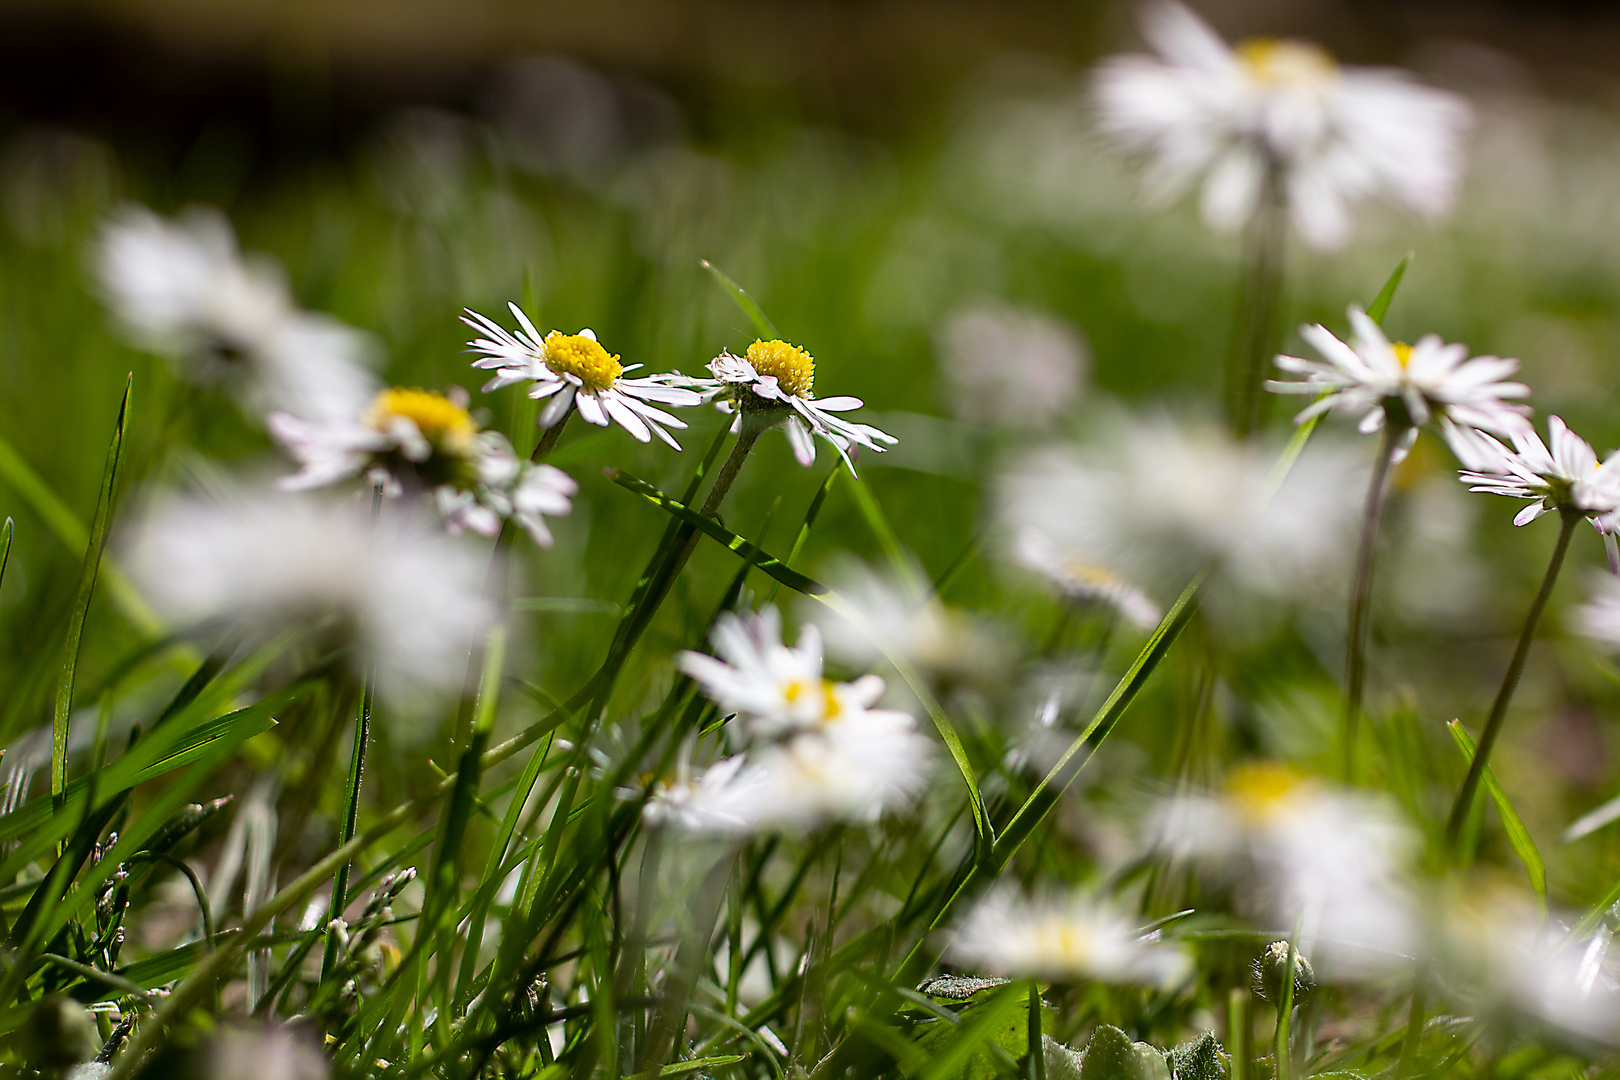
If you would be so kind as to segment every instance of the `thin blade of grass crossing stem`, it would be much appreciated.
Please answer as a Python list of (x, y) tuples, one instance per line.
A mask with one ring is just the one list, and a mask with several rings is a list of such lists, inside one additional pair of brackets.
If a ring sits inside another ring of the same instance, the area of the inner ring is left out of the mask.
[(869, 487), (852, 474), (850, 488), (858, 508), (883, 550), (898, 580), (909, 592), (912, 597), (919, 599), (925, 596), (926, 582), (919, 579), (917, 569), (901, 547), (898, 538)]
[(702, 267), (707, 270), (727, 292), (749, 318), (758, 337), (764, 339), (779, 339), (780, 335), (773, 324), (754, 299), (722, 271), (706, 260), (700, 260)]
[(1408, 252), (1400, 260), (1366, 311), (1367, 315), (1376, 323), (1382, 324), (1394, 297), (1408, 268), (1415, 256), (1415, 252)]
[(996, 837), (984, 804), (975, 773), (959, 736), (950, 720), (922, 677), (907, 658), (891, 649), (883, 634), (877, 630), (857, 607), (839, 594), (826, 590), (812, 596), (851, 623), (889, 662), (925, 708), (949, 751), (967, 786), (981, 853), (987, 855)]
[[(809, 504), (800, 528), (783, 564), (790, 565), (797, 560), (824, 505), (826, 499), (843, 467), (842, 458), (835, 462)], [(781, 587), (781, 583), (774, 581), (765, 601), (766, 605), (773, 603)]]
[(621, 470), (609, 468), (604, 470), (605, 475), (619, 485), (645, 498), (687, 524), (720, 543), (773, 579), (794, 590), (809, 595), (823, 595), (829, 591), (827, 587), (792, 569), (748, 540), (730, 531), (716, 521), (667, 496), (655, 487)]
[(51, 794), (59, 800), (66, 786), (69, 726), (79, 647), (103, 552), (114, 505), (132, 385), (132, 374), (127, 381), (107, 455), (99, 495), (84, 553), (75, 602), (70, 613), (54, 704), (52, 734)]
[[(1492, 769), (1488, 765), (1482, 774), (1483, 783), (1495, 805), (1511, 847), (1525, 868), (1531, 885), (1537, 896), (1541, 910), (1545, 914), (1547, 907), (1547, 874), (1544, 861), (1527, 827), (1508, 796), (1495, 777)], [(1464, 765), (1471, 765), (1476, 749), (1474, 741), (1459, 720), (1453, 719), (1447, 726), (1464, 760)]]
[(14, 531), (14, 520), (8, 516), (5, 520), (4, 525), (0, 527), (0, 586), (3, 586), (5, 572), (9, 562), (9, 554), (11, 549)]

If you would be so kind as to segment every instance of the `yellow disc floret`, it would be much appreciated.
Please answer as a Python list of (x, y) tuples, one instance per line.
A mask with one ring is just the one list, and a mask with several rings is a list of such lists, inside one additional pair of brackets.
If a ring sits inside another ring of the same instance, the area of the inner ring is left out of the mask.
[(1227, 779), (1228, 798), (1242, 817), (1252, 823), (1264, 823), (1289, 811), (1310, 783), (1306, 776), (1290, 766), (1275, 762), (1251, 762), (1233, 769)]
[(623, 372), (619, 355), (610, 353), (593, 338), (583, 335), (569, 335), (553, 330), (545, 337), (544, 344), (546, 365), (555, 373), (571, 375), (579, 379), (585, 389), (599, 392), (611, 387)]
[(454, 452), (470, 452), (479, 429), (466, 410), (440, 393), (416, 388), (396, 388), (382, 390), (372, 402), (364, 417), (364, 423), (378, 431), (387, 431), (394, 419), (401, 418), (411, 421), (426, 440), (436, 448)]
[(813, 700), (810, 695), (818, 695), (822, 722), (830, 722), (836, 720), (842, 712), (842, 707), (834, 691), (834, 685), (827, 680), (809, 681), (794, 679), (783, 688), (783, 698), (790, 706)]
[(1245, 72), (1253, 82), (1266, 86), (1308, 87), (1331, 82), (1338, 74), (1338, 65), (1326, 51), (1311, 43), (1271, 38), (1257, 38), (1240, 43), (1235, 50)]
[(1409, 365), (1412, 354), (1414, 350), (1412, 346), (1404, 342), (1393, 342), (1391, 347), (1395, 357), (1401, 368), (1405, 369)]
[(781, 340), (757, 340), (748, 347), (746, 358), (760, 376), (775, 377), (783, 393), (806, 399), (811, 396), (814, 379), (814, 360), (805, 350)]

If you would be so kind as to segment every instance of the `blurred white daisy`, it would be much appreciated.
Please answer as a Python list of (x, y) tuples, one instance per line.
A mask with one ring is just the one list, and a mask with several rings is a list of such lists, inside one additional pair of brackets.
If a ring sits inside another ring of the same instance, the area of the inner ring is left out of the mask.
[(128, 545), (129, 566), (137, 583), (156, 609), (175, 623), (258, 638), (297, 625), (359, 645), (353, 663), (358, 672), (368, 662), (376, 666), (379, 690), (397, 705), (461, 686), (468, 647), (493, 615), (481, 594), (486, 559), (406, 515), (386, 514), (373, 524), (365, 505), (353, 501), (243, 489), (226, 492), (214, 501), (171, 494), (160, 498), (134, 529)]
[(1314, 248), (1341, 247), (1351, 232), (1351, 204), (1372, 196), (1387, 197), (1422, 215), (1437, 216), (1450, 208), (1464, 163), (1463, 140), (1473, 120), (1470, 106), (1459, 96), (1420, 85), (1398, 70), (1339, 66), (1321, 47), (1305, 42), (1261, 38), (1230, 47), (1190, 10), (1178, 3), (1160, 1), (1145, 8), (1141, 30), (1159, 56), (1131, 55), (1106, 60), (1096, 73), (1094, 92), (1102, 131), (1127, 151), (1146, 157), (1149, 189), (1160, 198), (1174, 198), (1202, 180), (1202, 215), (1212, 227), (1227, 229), (1243, 225), (1269, 196), (1285, 205), (1300, 236)]
[(1333, 970), (1351, 974), (1379, 969), (1409, 953), (1415, 945), (1415, 902), (1404, 873), (1417, 839), (1381, 799), (1365, 792), (1335, 790), (1288, 766), (1270, 762), (1250, 762), (1232, 770), (1222, 792), (1175, 796), (1162, 802), (1152, 822), (1153, 845), (1175, 857), (1208, 859), (1245, 866), (1256, 872), (1261, 905), (1280, 931), (1298, 924), (1300, 949)]
[(1146, 594), (1105, 567), (1071, 557), (1036, 529), (1025, 529), (1019, 535), (1015, 548), (1015, 557), (1022, 566), (1043, 576), (1065, 596), (1076, 601), (1098, 604), (1115, 611), (1128, 622), (1144, 630), (1154, 630), (1163, 615), (1160, 609)]
[(701, 832), (742, 832), (776, 828), (803, 829), (834, 820), (868, 822), (915, 797), (923, 785), (932, 756), (932, 743), (916, 731), (914, 717), (902, 711), (871, 708), (884, 690), (883, 679), (868, 675), (851, 683), (833, 683), (823, 677), (819, 634), (811, 624), (802, 628), (798, 648), (782, 645), (780, 617), (773, 607), (751, 616), (724, 615), (715, 628), (714, 643), (724, 660), (689, 651), (678, 655), (679, 666), (717, 703), (738, 713), (738, 736), (746, 747), (744, 754), (719, 762), (695, 780), (680, 779), (660, 792), (657, 814)]
[(861, 408), (864, 402), (854, 397), (815, 398), (814, 393), (814, 360), (804, 349), (781, 340), (755, 340), (741, 358), (725, 351), (708, 365), (713, 380), (691, 380), (692, 385), (702, 387), (706, 396), (726, 395), (717, 405), (724, 411), (738, 414), (731, 430), (739, 433), (747, 425), (758, 431), (782, 425), (798, 461), (807, 467), (815, 461), (815, 435), (829, 441), (854, 473), (849, 451), (853, 445), (881, 452), (898, 440), (872, 426), (848, 422), (836, 414)]
[(215, 210), (195, 208), (169, 221), (142, 207), (127, 207), (102, 228), (95, 254), (95, 268), (102, 294), (118, 320), (136, 344), (176, 360), (183, 376), (196, 383), (225, 385), (255, 418), (273, 409), (311, 417), (343, 416), (358, 411), (375, 390), (376, 379), (365, 365), (366, 339), (357, 331), (329, 317), (300, 310), (293, 302), (278, 267), (268, 259), (242, 257), (228, 221)]
[(692, 775), (688, 762), (681, 760), (674, 778), (657, 782), (642, 810), (643, 822), (652, 827), (672, 826), (686, 831), (704, 833), (744, 832), (751, 828), (747, 810), (759, 778), (757, 773), (740, 783), (737, 776), (744, 764), (744, 757), (738, 755), (715, 763), (696, 776)]
[(956, 932), (947, 953), (952, 962), (975, 973), (1069, 981), (1088, 980), (1111, 983), (1147, 985), (1169, 990), (1181, 985), (1193, 971), (1192, 959), (1182, 947), (1159, 942), (1157, 934), (1144, 935), (1127, 915), (1109, 903), (1076, 895), (1060, 902), (1031, 901), (1001, 887), (980, 902)]
[(1487, 1015), (1496, 1010), (1511, 1010), (1580, 1037), (1620, 1046), (1620, 988), (1611, 954), (1612, 931), (1602, 925), (1589, 940), (1566, 946), (1563, 942), (1565, 921), (1549, 917), (1524, 893), (1499, 884), (1474, 882), (1467, 890), (1434, 908), (1444, 916), (1434, 919), (1433, 940), (1437, 942), (1447, 978), (1441, 983), (1476, 1015)]
[(528, 383), (531, 398), (546, 401), (538, 417), (539, 427), (548, 428), (561, 421), (573, 405), (585, 421), (602, 427), (615, 423), (645, 444), (654, 435), (678, 451), (680, 446), (666, 428), (685, 429), (686, 423), (656, 406), (694, 406), (703, 400), (694, 391), (673, 384), (669, 376), (625, 378), (627, 372), (637, 370), (641, 365), (622, 366), (619, 355), (608, 353), (589, 328), (572, 335), (555, 330), (543, 336), (516, 303), (508, 306), (522, 328), (510, 332), (488, 317), (468, 309), (462, 321), (484, 336), (468, 342), (469, 348), (481, 356), (472, 366), (496, 371), (484, 388), (486, 392), (510, 385)]
[(1526, 428), (1530, 406), (1515, 400), (1530, 395), (1525, 384), (1503, 380), (1518, 370), (1519, 361), (1492, 356), (1469, 357), (1467, 345), (1443, 342), (1437, 334), (1426, 335), (1415, 345), (1389, 341), (1381, 327), (1356, 304), (1347, 309), (1353, 333), (1348, 344), (1319, 324), (1302, 327), (1301, 334), (1324, 358), (1317, 360), (1281, 355), (1275, 361), (1281, 370), (1304, 376), (1303, 381), (1267, 381), (1268, 390), (1319, 397), (1295, 417), (1297, 424), (1331, 410), (1352, 416), (1363, 433), (1380, 432), (1389, 421), (1388, 409), (1399, 408), (1410, 423), (1398, 452), (1403, 456), (1417, 436), (1417, 428), (1433, 419), (1461, 458), (1469, 453), (1468, 428), (1509, 436)]
[(1092, 445), (1055, 443), (1015, 460), (1000, 481), (1001, 514), (1016, 535), (1033, 530), (1049, 540), (1069, 560), (1105, 567), (1131, 582), (1180, 590), (1187, 576), (1211, 560), (1221, 561), (1248, 595), (1290, 596), (1319, 590), (1329, 570), (1346, 555), (1354, 536), (1355, 500), (1346, 496), (1366, 468), (1361, 449), (1328, 439), (1314, 439), (1281, 486), (1273, 493), (1275, 449), (1237, 440), (1211, 424), (1180, 425), (1163, 417), (1143, 420), (1126, 419), (1116, 427), (1100, 429)]
[(1048, 424), (1070, 406), (1079, 393), (1087, 364), (1086, 346), (1072, 327), (1050, 316), (997, 304), (984, 304), (957, 312), (947, 320), (938, 336), (942, 365), (956, 413), (971, 422), (1001, 424), (1020, 430)]
[(430, 499), (452, 533), (466, 529), (493, 537), (507, 517), (524, 527), (538, 545), (553, 542), (544, 518), (569, 514), (577, 485), (568, 475), (552, 466), (521, 461), (501, 433), (481, 430), (466, 409), (465, 391), (450, 396), (414, 388), (391, 388), (380, 392), (360, 415), (307, 421), (281, 412), (268, 417), (270, 431), (301, 467), (300, 471), (280, 481), (286, 490), (307, 490), (358, 477), (381, 487), (386, 497), (416, 496)]
[(1614, 650), (1620, 650), (1620, 581), (1613, 576), (1600, 576), (1596, 579), (1594, 591), (1588, 602), (1575, 610), (1572, 616), (1573, 624), (1580, 634)]

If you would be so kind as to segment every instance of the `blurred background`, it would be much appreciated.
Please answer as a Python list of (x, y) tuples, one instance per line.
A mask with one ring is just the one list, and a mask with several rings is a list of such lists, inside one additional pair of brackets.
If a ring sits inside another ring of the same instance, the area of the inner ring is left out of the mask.
[[(498, 314), (518, 299), (547, 327), (591, 327), (626, 361), (696, 373), (719, 349), (747, 343), (744, 318), (698, 265), (707, 257), (754, 294), (786, 336), (815, 353), (819, 394), (858, 393), (901, 445), (862, 466), (906, 549), (937, 576), (994, 520), (995, 475), (1045, 435), (1084, 438), (1110, 408), (1213, 417), (1232, 313), (1240, 242), (1207, 232), (1190, 201), (1157, 210), (1139, 200), (1134, 177), (1094, 140), (1084, 94), (1087, 65), (1108, 52), (1139, 48), (1131, 4), (1020, 0), (437, 2), (114, 0), (0, 5), (0, 435), (71, 509), (88, 518), (125, 373), (136, 373), (127, 513), (153, 482), (186, 483), (219, 462), (269, 472), (287, 468), (226, 403), (173, 429), (177, 382), (164, 363), (119, 341), (94, 293), (86, 255), (99, 221), (124, 200), (172, 213), (197, 202), (225, 210), (246, 248), (279, 261), (299, 301), (364, 329), (393, 383), (479, 388), (463, 354), (462, 307)], [(1348, 63), (1395, 64), (1470, 97), (1478, 112), (1462, 198), (1438, 225), (1364, 205), (1351, 246), (1330, 256), (1289, 249), (1285, 320), (1342, 323), (1345, 303), (1369, 300), (1403, 252), (1417, 256), (1388, 322), (1395, 337), (1431, 332), (1521, 360), (1540, 414), (1559, 413), (1606, 452), (1620, 439), (1620, 81), (1620, 13), (1600, 2), (1257, 2), (1195, 4), (1229, 40), (1259, 34), (1315, 38)], [(1463, 493), (1438, 442), (1426, 441), (1402, 469), (1393, 506), (1373, 680), (1375, 709), (1420, 711), (1444, 778), (1457, 768), (1440, 722), (1480, 714), (1556, 530), (1510, 528), (1515, 505)], [(1614, 794), (1618, 677), (1556, 631), (1552, 651), (1533, 662), (1498, 769), (1540, 837)], [(655, 513), (597, 475), (610, 462), (674, 489), (691, 462), (612, 433), (572, 431), (553, 460), (581, 480), (585, 496), (529, 571), (535, 596), (624, 597), (657, 534)], [(0, 607), (0, 743), (47, 719), (53, 666), (15, 660), (58, 638), (79, 564), (11, 486), (0, 487), (19, 532)], [(1262, 750), (1308, 756), (1325, 746), (1333, 712), (1344, 580), (1333, 579), (1318, 619), (1268, 624), (1222, 646), (1246, 652), (1292, 718), (1244, 736)], [(612, 622), (584, 603), (536, 613), (531, 678), (557, 695), (599, 653)], [(752, 536), (773, 518), (796, 523), (824, 473), (796, 468), (780, 438), (740, 484), (730, 524)], [(990, 559), (974, 562), (945, 599), (980, 612), (991, 636), (1044, 626), (1052, 607)], [(816, 573), (835, 550), (875, 560), (882, 549), (845, 493), (831, 499), (801, 564)], [(136, 641), (99, 600), (81, 670), (104, 677)], [(1163, 724), (1133, 727), (1146, 774), (1170, 749), (1179, 683), (1161, 688)], [(1588, 896), (1609, 882), (1585, 860), (1551, 853), (1556, 891)], [(1585, 531), (1553, 616), (1580, 597), (1603, 555)], [(665, 644), (691, 643), (713, 599), (687, 598), (667, 615)], [(475, 400), (525, 448), (533, 433), (512, 394)], [(707, 598), (735, 567), (705, 549), (692, 587)], [(705, 416), (684, 441), (705, 447), (720, 420)], [(984, 369), (985, 340), (1001, 342), (1007, 364)], [(791, 526), (779, 523), (764, 545), (785, 550)], [(1143, 583), (1165, 604), (1180, 583)], [(379, 769), (382, 789), (412, 782)]]

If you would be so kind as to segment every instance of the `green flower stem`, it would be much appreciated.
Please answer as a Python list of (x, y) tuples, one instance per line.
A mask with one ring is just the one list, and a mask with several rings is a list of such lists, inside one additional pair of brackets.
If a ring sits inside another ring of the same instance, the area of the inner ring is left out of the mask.
[(1250, 993), (1245, 987), (1235, 987), (1230, 990), (1228, 1000), (1228, 1046), (1230, 1050), (1232, 1080), (1251, 1080), (1251, 1048)]
[(561, 419), (549, 428), (545, 429), (530, 457), (531, 463), (538, 464), (544, 461), (555, 447), (569, 421), (576, 412), (575, 406), (571, 403)]
[(1409, 428), (1389, 417), (1386, 422), (1372, 476), (1366, 496), (1349, 614), (1346, 647), (1344, 707), (1341, 732), (1342, 778), (1347, 783), (1354, 783), (1359, 723), (1363, 701), (1376, 538), (1388, 489), (1391, 468), (1399, 445)]
[(1298, 962), (1298, 926), (1289, 941), (1287, 959), (1277, 1006), (1277, 1019), (1274, 1040), (1274, 1057), (1276, 1068), (1276, 1080), (1292, 1080), (1295, 1073), (1291, 1040), (1291, 1021), (1294, 1005), (1296, 970)]
[(1238, 296), (1228, 363), (1226, 395), (1228, 420), (1234, 434), (1247, 438), (1264, 420), (1265, 403), (1263, 385), (1266, 369), (1276, 349), (1278, 311), (1287, 231), (1286, 210), (1273, 169), (1265, 179), (1260, 201), (1245, 230), (1243, 274)]
[(1452, 807), (1447, 823), (1445, 836), (1447, 852), (1460, 855), (1456, 848), (1505, 718), (1507, 709), (1519, 682), (1537, 626), (1549, 600), (1569, 547), (1576, 526), (1583, 517), (1579, 510), (1565, 508), (1561, 512), (1561, 530), (1546, 572), (1528, 613), (1508, 667), (1493, 703), (1467, 775)]
[(1410, 1003), (1408, 1019), (1394, 1076), (1400, 1080), (1413, 1075), (1412, 1070), (1420, 1045), (1425, 1018), (1428, 983), (1427, 965), (1420, 964), (1415, 980)]

